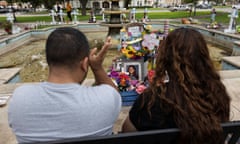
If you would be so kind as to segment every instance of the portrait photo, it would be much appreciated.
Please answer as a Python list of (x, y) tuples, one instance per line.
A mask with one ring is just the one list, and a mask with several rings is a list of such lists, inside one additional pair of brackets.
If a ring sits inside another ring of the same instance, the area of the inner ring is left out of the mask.
[(128, 74), (131, 80), (143, 80), (142, 75), (143, 77), (142, 72), (142, 64), (139, 62), (126, 62), (122, 63), (124, 64), (124, 69), (127, 74)]

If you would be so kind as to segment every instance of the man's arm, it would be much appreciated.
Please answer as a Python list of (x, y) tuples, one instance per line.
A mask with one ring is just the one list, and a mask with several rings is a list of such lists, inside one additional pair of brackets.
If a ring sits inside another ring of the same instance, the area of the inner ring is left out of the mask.
[(106, 41), (101, 50), (97, 53), (97, 48), (94, 48), (90, 53), (89, 58), (90, 66), (93, 72), (95, 79), (95, 81), (97, 85), (102, 84), (107, 84), (113, 87), (117, 90), (118, 90), (116, 86), (113, 82), (108, 76), (103, 67), (102, 64), (106, 55), (108, 49), (111, 45), (111, 39), (109, 36)]

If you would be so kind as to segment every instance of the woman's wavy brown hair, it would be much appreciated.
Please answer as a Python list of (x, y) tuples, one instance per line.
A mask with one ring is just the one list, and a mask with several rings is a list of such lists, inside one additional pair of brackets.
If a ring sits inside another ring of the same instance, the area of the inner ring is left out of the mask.
[[(180, 143), (189, 144), (219, 144), (223, 142), (222, 135), (221, 136), (222, 129), (220, 125), (221, 122), (225, 122), (229, 120), (230, 106), (230, 99), (222, 82), (219, 75), (215, 69), (210, 57), (206, 43), (202, 35), (198, 31), (188, 28), (179, 28), (168, 34), (166, 38), (160, 45), (157, 55), (158, 55), (156, 62), (156, 71), (155, 76), (151, 85), (143, 94), (144, 100), (142, 104), (142, 108), (146, 106), (150, 115), (151, 115), (150, 110), (156, 101), (160, 101), (160, 108), (168, 113), (173, 113), (174, 121), (181, 130)], [(169, 83), (162, 83), (166, 75), (165, 71), (167, 71), (170, 79)]]

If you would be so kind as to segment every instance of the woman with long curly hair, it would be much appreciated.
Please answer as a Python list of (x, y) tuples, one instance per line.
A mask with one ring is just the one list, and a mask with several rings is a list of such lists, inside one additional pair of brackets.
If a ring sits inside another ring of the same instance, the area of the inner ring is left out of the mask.
[(128, 117), (125, 121), (122, 128), (123, 132), (139, 131), (170, 128), (178, 128), (182, 131), (177, 142), (174, 139), (174, 143), (194, 144), (220, 144), (224, 141), (222, 133), (221, 123), (229, 121), (230, 109), (230, 98), (226, 91), (225, 87), (221, 81), (219, 74), (215, 69), (210, 57), (206, 42), (201, 34), (196, 30), (188, 28), (178, 28), (169, 34), (159, 47), (156, 63), (155, 75), (152, 82), (149, 87), (145, 90), (143, 94), (138, 97), (131, 109)]

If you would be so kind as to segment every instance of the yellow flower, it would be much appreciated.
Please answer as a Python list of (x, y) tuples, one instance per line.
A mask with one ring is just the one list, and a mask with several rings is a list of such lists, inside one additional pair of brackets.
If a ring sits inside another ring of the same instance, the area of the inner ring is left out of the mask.
[(150, 31), (152, 29), (152, 25), (146, 25), (145, 29)]
[(126, 32), (126, 30), (127, 29), (123, 28), (119, 31), (122, 32)]

